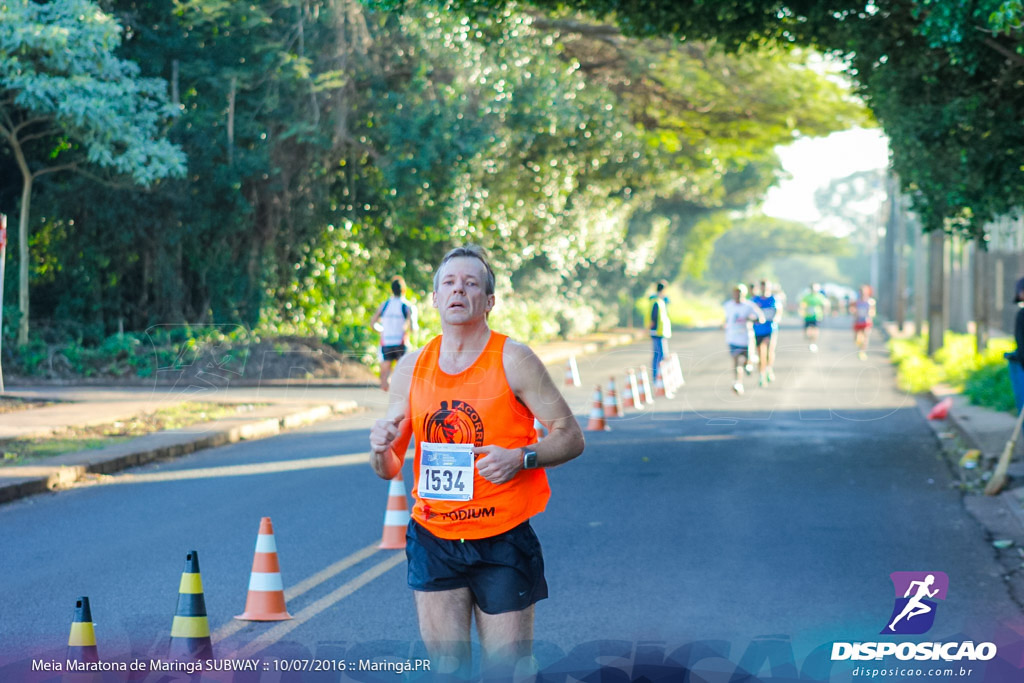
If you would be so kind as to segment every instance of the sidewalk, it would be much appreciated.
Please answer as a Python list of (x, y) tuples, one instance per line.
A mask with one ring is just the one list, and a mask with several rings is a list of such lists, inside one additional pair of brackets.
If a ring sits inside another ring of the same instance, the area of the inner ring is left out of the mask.
[[(1024, 605), (1024, 531), (1024, 445), (1024, 438), (1018, 438), (1015, 454), (1008, 469), (1009, 480), (1002, 492), (995, 496), (984, 495), (978, 488), (977, 483), (963, 492), (964, 506), (983, 528), (999, 560), (1005, 569), (1004, 579), (1018, 604)], [(953, 456), (963, 449), (977, 449), (981, 454), (976, 469), (968, 470), (955, 461), (950, 464), (959, 470), (962, 480), (980, 479), (980, 472), (991, 472), (1013, 432), (1016, 419), (1014, 415), (972, 405), (965, 396), (943, 384), (932, 388), (927, 400), (922, 400), (922, 407), (926, 413), (935, 404), (946, 398), (952, 398), (952, 406), (945, 420), (930, 422), (946, 452), (946, 457), (955, 460)], [(892, 323), (879, 326), (886, 337), (911, 336), (914, 332), (912, 323), (908, 323), (900, 334)], [(962, 449), (952, 447), (951, 438), (958, 438)], [(992, 331), (992, 336), (1008, 336), (998, 331)]]
[[(993, 541), (1014, 540), (1014, 547), (1002, 551), (1013, 570), (1019, 569), (1024, 558), (1024, 459), (1020, 456), (1024, 449), (1024, 438), (1018, 438), (1015, 454), (1008, 469), (1009, 480), (1001, 493), (991, 497), (980, 493), (965, 493), (964, 500), (965, 506), (988, 531)], [(1013, 431), (1016, 419), (1013, 415), (971, 405), (964, 396), (940, 385), (932, 389), (931, 397), (936, 403), (948, 397), (954, 402), (946, 420), (934, 423), (940, 431), (945, 427), (956, 433), (967, 447), (982, 452), (978, 467), (989, 471), (993, 469)], [(1024, 577), (1020, 577), (1021, 592), (1018, 597), (1024, 601)]]
[[(53, 405), (0, 414), (0, 442), (16, 438), (47, 436), (67, 427), (81, 427), (112, 423), (188, 401), (246, 404), (266, 404), (243, 415), (145, 435), (110, 447), (64, 454), (26, 465), (0, 466), (0, 504), (30, 495), (67, 488), (92, 474), (108, 474), (157, 460), (178, 457), (203, 449), (269, 436), (365, 408), (387, 405), (385, 396), (376, 385), (361, 386), (327, 380), (270, 382), (256, 387), (164, 387), (30, 386), (10, 388), (5, 397), (57, 401)], [(647, 338), (646, 330), (624, 330), (596, 333), (576, 340), (554, 342), (533, 347), (559, 385), (562, 369), (549, 367), (569, 359)]]

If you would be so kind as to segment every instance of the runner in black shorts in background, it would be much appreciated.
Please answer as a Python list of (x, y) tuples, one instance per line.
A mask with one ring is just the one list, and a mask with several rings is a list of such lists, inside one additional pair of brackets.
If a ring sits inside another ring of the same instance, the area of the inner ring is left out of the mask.
[(380, 333), (380, 354), (381, 358), (380, 371), (380, 385), (382, 390), (388, 391), (390, 383), (390, 375), (394, 364), (406, 353), (412, 332), (418, 329), (416, 307), (404, 297), (405, 282), (399, 275), (391, 280), (392, 297), (385, 301), (377, 310), (371, 320), (371, 326)]

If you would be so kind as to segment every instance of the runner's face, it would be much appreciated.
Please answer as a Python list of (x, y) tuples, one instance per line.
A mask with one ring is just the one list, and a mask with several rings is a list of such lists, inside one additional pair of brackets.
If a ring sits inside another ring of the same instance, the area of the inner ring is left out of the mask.
[(439, 310), (442, 322), (452, 324), (460, 324), (483, 319), (493, 306), (495, 296), (486, 294), (487, 273), (484, 264), (478, 259), (471, 257), (456, 257), (448, 261), (441, 271), (438, 290), (433, 293), (433, 305)]

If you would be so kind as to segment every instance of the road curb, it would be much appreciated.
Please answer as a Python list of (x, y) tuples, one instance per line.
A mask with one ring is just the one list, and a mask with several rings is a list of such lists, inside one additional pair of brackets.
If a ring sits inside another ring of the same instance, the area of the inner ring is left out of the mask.
[[(1024, 573), (1020, 572), (1022, 551), (1024, 547), (1024, 487), (1019, 486), (1014, 488), (1006, 488), (997, 495), (993, 496), (965, 491), (961, 492), (963, 505), (968, 514), (986, 531), (986, 540), (993, 544), (995, 554), (1005, 571), (1003, 578), (1012, 597), (1019, 604), (1024, 605)], [(999, 454), (990, 447), (986, 448), (982, 438), (972, 429), (968, 415), (959, 415), (955, 398), (954, 404), (941, 424), (958, 436), (967, 447), (980, 450), (983, 461), (993, 462)], [(928, 391), (926, 395), (933, 405), (943, 399), (957, 394), (937, 392), (933, 389)], [(996, 541), (1013, 541), (1009, 547), (996, 546)], [(931, 425), (938, 438), (940, 429), (937, 425)], [(951, 467), (958, 467), (957, 462), (950, 462)], [(950, 458), (948, 452), (942, 457)]]
[(354, 412), (360, 406), (354, 401), (341, 401), (333, 403), (308, 406), (282, 413), (280, 406), (263, 409), (259, 417), (225, 418), (180, 429), (157, 432), (101, 449), (75, 452), (48, 459), (46, 465), (31, 465), (0, 468), (0, 504), (40, 493), (67, 488), (83, 480), (88, 474), (110, 474), (159, 460), (172, 459), (207, 449), (239, 442), (267, 438), (298, 427), (307, 426), (334, 416)]
[[(47, 459), (46, 465), (0, 467), (0, 504), (37, 494), (71, 487), (91, 475), (110, 474), (155, 461), (176, 458), (202, 450), (244, 441), (271, 437), (288, 430), (313, 424), (337, 415), (355, 412), (359, 407), (356, 401), (346, 400), (329, 403), (311, 404), (282, 413), (282, 406), (272, 406), (257, 410), (252, 416), (227, 418), (180, 429), (154, 433), (103, 449), (71, 453)], [(595, 333), (576, 340), (537, 345), (534, 349), (544, 364), (549, 365), (564, 361), (573, 356), (581, 356), (644, 340), (649, 334), (647, 330), (621, 328), (609, 332)]]

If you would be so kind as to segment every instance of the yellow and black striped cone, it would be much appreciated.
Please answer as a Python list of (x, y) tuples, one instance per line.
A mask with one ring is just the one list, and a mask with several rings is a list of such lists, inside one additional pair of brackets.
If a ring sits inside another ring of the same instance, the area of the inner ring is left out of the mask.
[(68, 643), (67, 659), (71, 661), (88, 662), (99, 662), (94, 629), (88, 597), (79, 597), (76, 602), (75, 612), (71, 626)]
[(177, 607), (172, 626), (169, 654), (169, 658), (179, 660), (198, 660), (212, 657), (212, 644), (200, 572), (197, 552), (193, 550), (187, 554), (185, 568), (181, 577)]

